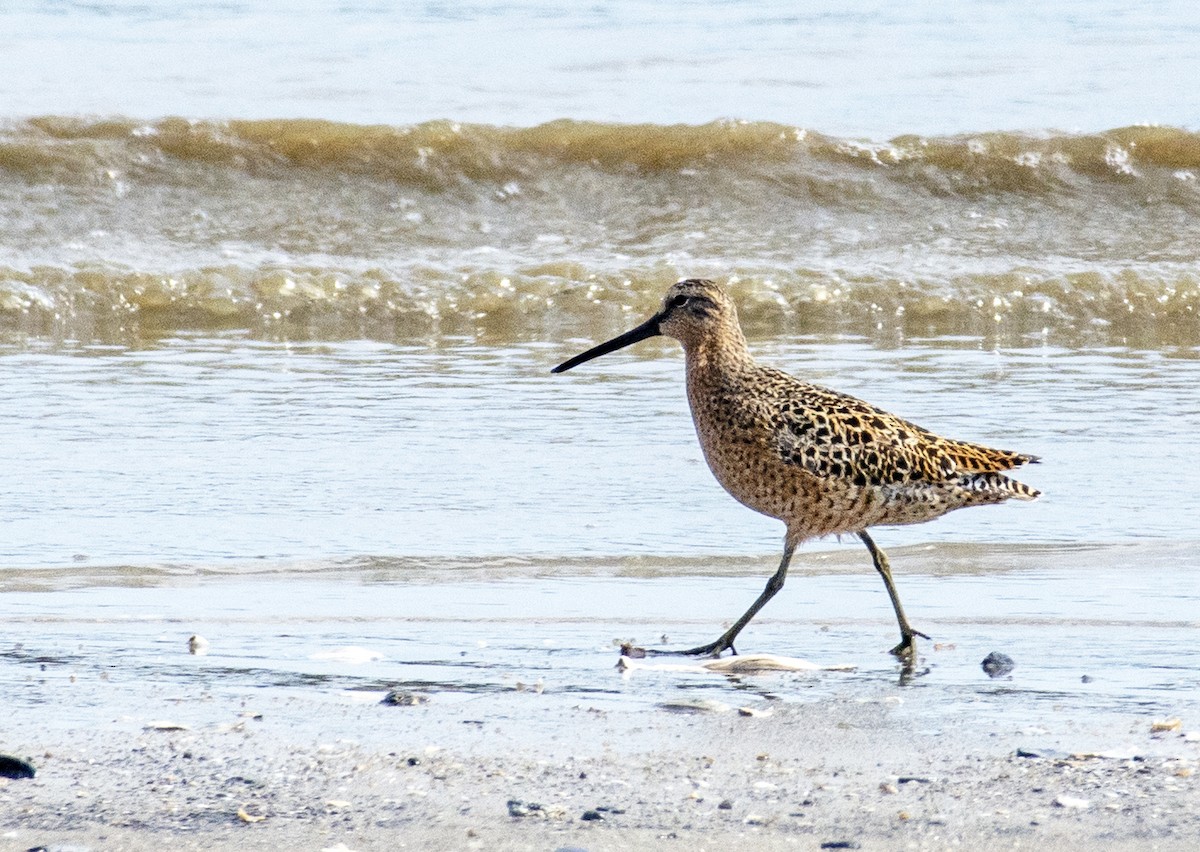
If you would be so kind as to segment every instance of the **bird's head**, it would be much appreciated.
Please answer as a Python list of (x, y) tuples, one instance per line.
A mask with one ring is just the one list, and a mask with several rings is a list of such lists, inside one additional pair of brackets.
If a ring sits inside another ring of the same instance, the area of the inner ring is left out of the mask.
[(679, 340), (687, 351), (700, 346), (703, 341), (717, 338), (726, 333), (736, 332), (736, 339), (742, 339), (735, 306), (723, 289), (713, 281), (705, 279), (685, 279), (671, 286), (664, 297), (660, 310), (642, 324), (621, 335), (584, 352), (553, 368), (554, 373), (563, 372), (585, 362), (654, 336), (665, 335)]

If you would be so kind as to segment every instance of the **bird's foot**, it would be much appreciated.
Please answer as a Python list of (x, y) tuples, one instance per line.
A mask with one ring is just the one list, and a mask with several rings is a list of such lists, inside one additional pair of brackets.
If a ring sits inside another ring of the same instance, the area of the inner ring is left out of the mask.
[(734, 656), (738, 654), (730, 640), (723, 636), (714, 642), (684, 650), (660, 649), (638, 649), (646, 655), (663, 656), (706, 656), (715, 658), (720, 656), (725, 650), (730, 650)]
[(919, 636), (924, 639), (930, 640), (929, 636), (922, 632), (911, 629), (902, 633), (902, 638), (899, 644), (890, 649), (890, 653), (894, 656), (910, 663), (915, 659), (916, 653), (916, 648), (915, 637)]

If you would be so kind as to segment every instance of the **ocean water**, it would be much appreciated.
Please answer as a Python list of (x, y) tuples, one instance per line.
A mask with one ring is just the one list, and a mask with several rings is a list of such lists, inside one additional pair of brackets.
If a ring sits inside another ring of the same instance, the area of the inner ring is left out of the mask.
[(1056, 130), (1093, 132), (1140, 122), (1196, 127), (1192, 87), (1200, 54), (1200, 12), (1186, 0), (1134, 5), (1116, 0), (1067, 0), (1016, 7), (987, 0), (847, 3), (774, 0), (696, 0), (667, 4), (636, 0), (587, 4), (494, 0), (466, 3), (422, 2), (208, 2), (100, 3), (24, 0), (0, 8), (0, 28), (10, 35), (0, 56), (0, 102), (11, 115), (80, 114), (225, 118), (311, 118), (395, 126), (440, 119), (523, 127), (567, 117), (607, 122), (704, 123), (719, 118), (780, 121), (836, 135), (884, 139), (903, 133), (938, 134)]
[[(1044, 659), (1065, 645), (1087, 646), (1090, 661), (1127, 660), (1101, 697), (1109, 710), (1195, 699), (1194, 660), (1162, 661), (1152, 638), (1193, 647), (1196, 519), (1200, 514), (1200, 137), (1194, 105), (1200, 54), (1200, 13), (1190, 4), (1053, 3), (1022, 10), (991, 2), (827, 5), (731, 2), (564, 4), (78, 4), (44, 1), (0, 8), (0, 237), (0, 589), (11, 593), (15, 650), (0, 656), (0, 676), (25, 685), (31, 660), (61, 659), (93, 675), (115, 654), (152, 684), (191, 673), (157, 657), (181, 630), (215, 633), (239, 689), (310, 673), (285, 634), (310, 622), (317, 645), (420, 631), (431, 659), (516, 617), (521, 655), (541, 642), (533, 615), (511, 613), (514, 600), (533, 598), (571, 620), (556, 636), (586, 656), (611, 638), (668, 629), (706, 635), (750, 601), (777, 558), (782, 530), (729, 500), (706, 471), (687, 413), (677, 345), (655, 340), (557, 377), (549, 367), (648, 316), (671, 281), (701, 274), (727, 283), (759, 358), (802, 377), (858, 395), (941, 433), (1042, 456), (1018, 477), (1046, 493), (1039, 503), (964, 511), (928, 525), (883, 532), (914, 622), (979, 645), (1036, 634), (1026, 653)], [(783, 644), (834, 622), (821, 654), (865, 632), (862, 648), (891, 645), (889, 613), (860, 545), (806, 545), (794, 573), (819, 578), (799, 613), (773, 603), (761, 635)], [(511, 662), (487, 657), (475, 671), (439, 670), (437, 683), (508, 677)], [(977, 700), (975, 664), (960, 661), (944, 688)], [(1062, 666), (1029, 687), (1053, 703)], [(23, 692), (31, 706), (54, 700), (54, 679)], [(370, 676), (403, 682), (408, 662)], [(592, 599), (606, 601), (599, 623), (585, 614)], [(585, 657), (578, 678), (596, 678), (596, 659)]]

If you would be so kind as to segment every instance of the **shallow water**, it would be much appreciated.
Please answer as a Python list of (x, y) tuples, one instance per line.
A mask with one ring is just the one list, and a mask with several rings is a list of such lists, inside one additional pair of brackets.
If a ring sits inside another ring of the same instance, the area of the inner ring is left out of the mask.
[[(860, 665), (855, 675), (766, 676), (737, 681), (698, 675), (612, 672), (613, 640), (700, 642), (741, 611), (774, 568), (781, 529), (729, 500), (705, 468), (683, 400), (680, 356), (671, 343), (611, 357), (563, 377), (548, 372), (576, 343), (486, 347), (452, 340), (424, 348), (370, 343), (273, 344), (232, 336), (170, 338), (154, 348), (18, 349), (0, 356), (0, 376), (14, 408), (0, 436), (12, 460), (2, 475), (0, 586), (7, 592), (11, 644), (0, 673), (27, 707), (80, 694), (75, 710), (55, 709), (63, 725), (95, 712), (191, 718), (179, 705), (144, 695), (216, 690), (229, 697), (266, 688), (339, 705), (395, 687), (428, 691), (453, 704), (497, 693), (512, 717), (580, 700), (626, 711), (680, 698), (819, 700), (824, 696), (873, 699), (897, 677), (885, 654), (895, 631), (882, 587), (857, 543), (816, 542), (801, 549), (787, 591), (756, 620), (744, 647)], [(925, 652), (927, 672), (909, 685), (940, 696), (919, 706), (922, 726), (959, 707), (1006, 724), (1034, 724), (1046, 713), (1162, 714), (1197, 698), (1195, 646), (1197, 489), (1184, 488), (1200, 439), (1196, 360), (1128, 350), (985, 350), (941, 340), (889, 350), (865, 342), (753, 341), (765, 361), (863, 396), (949, 434), (1039, 453), (1044, 460), (1019, 475), (1046, 493), (1038, 503), (961, 511), (932, 524), (879, 531), (915, 623), (954, 649)], [(984, 679), (978, 661), (995, 648), (1015, 656), (1021, 668), (1011, 683)], [(310, 659), (340, 645), (366, 647), (383, 658), (360, 665)], [(195, 631), (215, 643), (209, 657), (189, 658), (183, 643)], [(540, 679), (549, 697), (533, 706), (529, 691)]]
[[(0, 355), (0, 376), (13, 414), (0, 427), (9, 460), (0, 476), (0, 569), (99, 565), (178, 564), (186, 571), (217, 563), (259, 560), (337, 560), (368, 555), (434, 558), (616, 555), (775, 554), (782, 532), (777, 523), (739, 507), (715, 484), (704, 463), (687, 412), (677, 345), (650, 343), (557, 377), (548, 369), (582, 343), (486, 347), (447, 340), (427, 348), (367, 343), (271, 344), (232, 337), (171, 339), (152, 349), (15, 350)], [(1150, 352), (1040, 348), (994, 352), (935, 343), (897, 348), (802, 340), (753, 342), (764, 361), (864, 398), (947, 435), (1038, 454), (1044, 461), (1018, 474), (1047, 495), (1038, 503), (964, 510), (932, 524), (884, 532), (884, 545), (931, 541), (1099, 543), (1139, 539), (1194, 540), (1200, 489), (1187, 487), (1200, 446), (1200, 408), (1194, 404), (1200, 361)]]
[[(924, 573), (940, 565), (943, 553), (902, 550), (894, 555), (911, 613), (941, 644), (926, 644), (914, 677), (906, 680), (883, 649), (895, 637), (886, 597), (874, 574), (811, 573), (802, 565), (784, 594), (746, 631), (743, 650), (768, 650), (826, 663), (854, 663), (854, 673), (722, 675), (648, 671), (617, 673), (615, 641), (690, 643), (705, 639), (758, 591), (761, 577), (587, 577), (571, 564), (559, 564), (553, 577), (475, 580), (449, 575), (413, 582), (404, 571), (348, 571), (337, 576), (175, 578), (140, 588), (95, 588), (11, 598), (7, 623), (14, 648), (0, 656), (0, 676), (19, 719), (40, 707), (55, 707), (39, 724), (67, 729), (88, 723), (97, 711), (134, 730), (157, 720), (209, 726), (213, 707), (271, 708), (271, 727), (289, 726), (297, 743), (334, 735), (400, 737), (390, 722), (377, 732), (337, 722), (345, 708), (377, 702), (391, 688), (426, 695), (438, 718), (525, 720), (540, 743), (566, 734), (572, 712), (663, 713), (663, 705), (705, 700), (764, 709), (776, 702), (883, 701), (910, 719), (922, 736), (969, 713), (973, 729), (1030, 731), (1030, 742), (1044, 745), (1063, 736), (1068, 748), (1121, 749), (1128, 724), (1141, 733), (1149, 718), (1183, 714), (1200, 698), (1200, 661), (1195, 652), (1198, 575), (1193, 559), (1153, 546), (1129, 548), (1041, 548), (1045, 568), (950, 576)], [(1018, 662), (1012, 676), (989, 681), (978, 664), (992, 650), (1003, 650)], [(210, 640), (207, 656), (188, 656), (185, 640), (194, 631)], [(1128, 558), (1170, 571), (1150, 581), (1129, 568)], [(986, 564), (1004, 558), (1001, 549), (976, 549), (973, 559)], [(439, 742), (474, 738), (449, 731)], [(574, 743), (585, 752), (599, 744)], [(1128, 740), (1145, 748), (1141, 734)]]

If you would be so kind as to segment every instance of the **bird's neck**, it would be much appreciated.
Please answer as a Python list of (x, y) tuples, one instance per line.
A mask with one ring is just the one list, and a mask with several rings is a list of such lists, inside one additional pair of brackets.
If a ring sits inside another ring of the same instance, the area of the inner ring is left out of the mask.
[(688, 373), (692, 375), (713, 374), (735, 372), (754, 365), (754, 360), (750, 353), (745, 338), (738, 326), (725, 329), (723, 334), (710, 336), (684, 344)]

